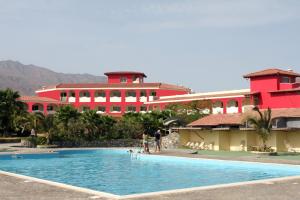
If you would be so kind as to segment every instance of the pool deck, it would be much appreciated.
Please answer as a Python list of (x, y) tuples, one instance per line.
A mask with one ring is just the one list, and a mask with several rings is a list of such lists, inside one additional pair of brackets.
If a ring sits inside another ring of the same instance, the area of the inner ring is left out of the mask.
[[(82, 191), (58, 185), (45, 183), (34, 179), (9, 175), (0, 172), (0, 194), (1, 200), (16, 200), (20, 199), (33, 200), (42, 200), (59, 199), (70, 200), (93, 199), (100, 199), (104, 200), (111, 199), (122, 199), (131, 200), (135, 199), (148, 200), (152, 199), (157, 200), (164, 200), (168, 199), (177, 200), (187, 199), (191, 200), (202, 199), (200, 200), (220, 199), (224, 200), (247, 199), (252, 200), (256, 199), (273, 200), (289, 200), (300, 199), (300, 177), (290, 178), (285, 178), (277, 180), (267, 181), (260, 181), (244, 184), (231, 184), (220, 187), (211, 187), (179, 190), (171, 192), (162, 192), (140, 196), (141, 195), (125, 197), (110, 197), (106, 195)], [(190, 154), (190, 150), (169, 150), (161, 152), (160, 155), (199, 158), (220, 159), (229, 160), (238, 160), (256, 162), (271, 162), (275, 163), (300, 165), (300, 160), (272, 159), (257, 155), (251, 156), (224, 157), (212, 156), (208, 155)], [(7, 149), (19, 153), (40, 153), (49, 152), (49, 149), (27, 149), (15, 147), (10, 147), (11, 145), (0, 144), (0, 149)], [(0, 154), (13, 153), (11, 152), (0, 152)]]

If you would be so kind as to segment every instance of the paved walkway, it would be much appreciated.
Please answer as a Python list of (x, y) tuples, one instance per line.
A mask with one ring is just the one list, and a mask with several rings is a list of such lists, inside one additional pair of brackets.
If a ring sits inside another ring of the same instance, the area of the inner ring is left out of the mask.
[[(233, 186), (213, 189), (187, 191), (175, 193), (166, 193), (158, 195), (153, 195), (142, 197), (141, 196), (133, 198), (123, 198), (121, 199), (131, 200), (135, 199), (148, 200), (152, 199), (157, 200), (180, 200), (184, 199), (195, 200), (214, 200), (218, 199), (227, 200), (276, 200), (295, 200), (300, 199), (300, 177), (292, 180), (286, 180), (276, 181), (246, 185)], [(21, 199), (29, 200), (58, 200), (62, 199), (67, 200), (96, 199), (100, 199), (104, 200), (111, 199), (100, 195), (96, 195), (50, 185), (43, 183), (28, 180), (11, 176), (0, 174), (0, 200), (23, 200)], [(174, 151), (165, 151), (161, 154), (171, 156), (179, 156), (199, 158), (208, 158), (252, 161), (259, 162), (271, 162), (295, 164), (300, 164), (300, 160), (276, 160), (258, 156), (237, 157), (233, 158), (212, 156), (194, 154), (190, 154), (185, 150), (178, 150)], [(27, 149), (15, 147), (11, 148), (10, 145), (0, 145), (0, 149), (4, 147), (19, 153), (31, 152), (29, 153), (38, 152), (47, 152), (50, 150), (44, 149)]]

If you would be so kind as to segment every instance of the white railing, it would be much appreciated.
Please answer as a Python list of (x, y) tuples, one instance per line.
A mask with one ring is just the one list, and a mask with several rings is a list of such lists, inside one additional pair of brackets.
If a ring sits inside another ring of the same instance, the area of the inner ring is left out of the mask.
[(91, 97), (80, 97), (79, 100), (79, 102), (91, 102)]
[(238, 107), (233, 106), (231, 107), (227, 107), (226, 109), (226, 113), (230, 114), (237, 113), (238, 113)]
[(110, 97), (110, 102), (121, 102), (121, 97)]
[(121, 113), (121, 111), (112, 111), (109, 113)]
[(215, 114), (223, 114), (223, 108), (221, 107), (216, 107), (212, 109), (212, 113)]
[(210, 109), (206, 108), (207, 109), (202, 109), (200, 112), (200, 113), (205, 114), (210, 114)]
[(102, 114), (106, 112), (100, 111), (95, 112), (98, 114)]
[(71, 103), (76, 102), (76, 98), (74, 97), (69, 97), (68, 100), (68, 102), (73, 102)]
[(139, 99), (140, 102), (146, 102), (147, 101), (147, 97), (145, 96), (141, 96)]
[(94, 101), (97, 102), (106, 102), (106, 97), (95, 97)]
[(125, 101), (128, 102), (136, 102), (137, 100), (137, 98), (136, 97), (128, 96), (130, 97), (125, 97)]
[(153, 101), (154, 100), (154, 96), (149, 96), (149, 101)]
[(252, 105), (244, 105), (246, 106), (242, 106), (242, 111), (243, 113), (249, 111), (250, 111), (255, 107)]

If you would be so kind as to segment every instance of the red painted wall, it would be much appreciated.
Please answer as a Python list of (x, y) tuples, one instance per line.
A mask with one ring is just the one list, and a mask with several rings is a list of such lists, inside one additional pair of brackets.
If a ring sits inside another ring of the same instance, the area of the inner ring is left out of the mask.
[(127, 79), (127, 83), (131, 83), (133, 82), (133, 78), (137, 76), (141, 79), (143, 79), (143, 76), (141, 75), (123, 74), (125, 75), (108, 75), (108, 82), (109, 84), (116, 83), (120, 83), (120, 78), (122, 77), (126, 77)]
[[(74, 107), (79, 109), (79, 111), (82, 106), (85, 106), (90, 107), (91, 110), (95, 109), (99, 106), (105, 106), (106, 108), (106, 113), (110, 113), (110, 107), (113, 105), (122, 107), (121, 108), (121, 113), (117, 114), (117, 113), (112, 114), (115, 115), (120, 115), (125, 113), (126, 111), (126, 107), (129, 106), (134, 106), (136, 107), (136, 111), (139, 112), (141, 106), (145, 103), (139, 101), (140, 94), (141, 90), (139, 88), (138, 90), (132, 89), (124, 90), (126, 89), (119, 90), (117, 90), (121, 92), (121, 102), (111, 102), (109, 101), (110, 97), (110, 91), (113, 91), (108, 89), (103, 89), (106, 93), (106, 102), (94, 102), (94, 94), (96, 90), (92, 89), (90, 90), (86, 90), (90, 92), (91, 102), (79, 102), (79, 96), (80, 90), (60, 90), (50, 91), (40, 92), (36, 94), (40, 97), (47, 97), (55, 99), (60, 100), (60, 93), (63, 92), (67, 92), (68, 96), (70, 91), (75, 91), (76, 97), (76, 102), (74, 103), (69, 103), (75, 106)], [(185, 91), (170, 90), (156, 89), (141, 89), (146, 91), (147, 92), (147, 96), (150, 96), (151, 91), (155, 91), (158, 99), (161, 96), (177, 95), (182, 94), (187, 94), (187, 92)], [(126, 92), (127, 91), (134, 91), (136, 92), (137, 102), (125, 102)]]
[(296, 83), (280, 83), (281, 76), (277, 75), (273, 75), (271, 76), (264, 76), (251, 78), (250, 83), (251, 92), (260, 92), (260, 102), (258, 106), (263, 109), (270, 108), (300, 108), (300, 94), (296, 92), (290, 92), (270, 93), (273, 91), (277, 91), (295, 88), (296, 87), (300, 85)]

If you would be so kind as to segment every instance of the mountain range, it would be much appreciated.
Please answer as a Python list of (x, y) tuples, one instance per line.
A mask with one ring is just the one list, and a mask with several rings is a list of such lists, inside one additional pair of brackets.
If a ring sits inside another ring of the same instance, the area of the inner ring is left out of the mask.
[(61, 73), (55, 72), (43, 67), (36, 66), (31, 64), (29, 65), (25, 65), (17, 61), (6, 60), (4, 61), (0, 61), (0, 89), (10, 88), (18, 91), (22, 95), (34, 95), (36, 90), (41, 88), (43, 86), (53, 85), (61, 83), (102, 83), (106, 81), (106, 77), (102, 76), (96, 76), (88, 74), (77, 74)]

